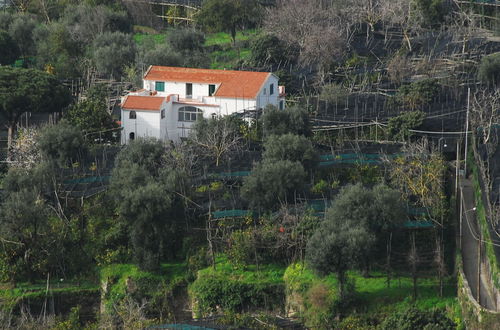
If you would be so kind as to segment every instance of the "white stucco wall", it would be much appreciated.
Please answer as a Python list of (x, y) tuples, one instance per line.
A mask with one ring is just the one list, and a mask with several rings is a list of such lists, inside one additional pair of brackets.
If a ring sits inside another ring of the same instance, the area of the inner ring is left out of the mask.
[[(186, 98), (186, 83), (182, 82), (170, 82), (166, 81), (165, 84), (165, 91), (157, 93), (161, 96), (166, 96), (172, 94), (177, 94), (181, 98)], [(192, 83), (192, 98), (201, 100), (202, 97), (209, 95), (209, 84)], [(155, 85), (156, 81), (151, 81), (143, 80), (144, 88), (151, 91), (155, 91)], [(218, 84), (216, 84), (216, 89), (218, 88)]]
[[(265, 108), (266, 105), (271, 104), (278, 107), (279, 103), (279, 95), (278, 78), (274, 75), (270, 75), (262, 87), (257, 96), (256, 102), (257, 108)], [(274, 87), (274, 91), (272, 95), (270, 95), (270, 87), (272, 83)]]
[[(274, 75), (270, 75), (260, 90), (255, 99), (213, 97), (209, 97), (209, 84), (192, 83), (193, 89), (192, 101), (195, 102), (208, 104), (207, 106), (182, 103), (178, 102), (183, 100), (178, 100), (176, 96), (172, 97), (169, 102), (162, 105), (165, 110), (165, 118), (161, 119), (161, 111), (146, 111), (136, 110), (137, 119), (129, 119), (129, 110), (122, 110), (122, 144), (128, 143), (129, 135), (131, 132), (135, 132), (135, 138), (142, 137), (154, 137), (165, 140), (179, 141), (182, 137), (187, 137), (194, 122), (179, 121), (179, 108), (186, 106), (193, 106), (202, 110), (204, 118), (210, 118), (215, 114), (221, 116), (229, 115), (236, 112), (241, 112), (244, 110), (252, 110), (263, 108), (269, 103), (279, 107), (279, 93), (278, 78)], [(186, 98), (186, 83), (180, 82), (165, 82), (165, 91), (156, 93), (158, 96), (177, 95), (181, 98)], [(155, 91), (155, 81), (143, 80), (145, 90)], [(273, 84), (274, 91), (272, 95), (269, 94), (271, 84)], [(216, 90), (220, 86), (216, 84)]]
[(126, 110), (122, 109), (122, 114), (121, 118), (123, 130), (121, 136), (121, 143), (126, 145), (129, 141), (129, 137), (132, 132), (135, 134), (135, 139), (142, 137), (154, 137), (159, 139), (161, 138), (160, 121), (160, 111), (152, 111), (148, 110), (144, 111), (136, 110), (136, 119), (130, 119), (129, 116), (131, 110)]

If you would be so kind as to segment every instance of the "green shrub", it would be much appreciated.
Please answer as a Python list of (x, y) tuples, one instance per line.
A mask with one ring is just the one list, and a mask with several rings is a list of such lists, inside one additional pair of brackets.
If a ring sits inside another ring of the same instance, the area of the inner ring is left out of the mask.
[(190, 288), (197, 302), (197, 311), (199, 315), (203, 315), (215, 312), (218, 305), (223, 311), (240, 312), (247, 309), (257, 308), (272, 309), (278, 309), (283, 305), (284, 295), (284, 288), (282, 284), (259, 283), (245, 283), (235, 279), (229, 279), (225, 276), (217, 274), (213, 274), (208, 276), (203, 276), (197, 279)]
[(229, 241), (229, 246), (227, 252), (228, 258), (233, 265), (238, 268), (243, 266), (251, 262), (254, 255), (253, 251), (255, 242), (252, 231), (248, 230), (238, 230), (231, 233)]
[(347, 98), (349, 94), (346, 88), (345, 88), (340, 84), (332, 83), (328, 83), (330, 84), (325, 84), (322, 88), (320, 96), (320, 100), (326, 101), (332, 104), (338, 104), (339, 106), (343, 106), (346, 104)]
[(398, 116), (390, 118), (388, 124), (388, 133), (391, 139), (399, 141), (406, 141), (414, 134), (409, 130), (418, 128), (422, 123), (426, 115), (421, 111), (411, 111), (403, 113)]
[(327, 182), (324, 180), (322, 179), (316, 183), (311, 189), (311, 192), (317, 194), (325, 193), (328, 190), (329, 186)]
[(429, 105), (438, 95), (440, 90), (438, 81), (435, 79), (427, 79), (414, 82), (408, 85), (404, 85), (400, 87), (396, 95), (396, 101), (400, 104), (413, 110)]
[(479, 66), (478, 73), (478, 78), (482, 83), (496, 85), (500, 84), (500, 52), (483, 57)]
[(189, 288), (190, 297), (194, 303), (194, 311), (197, 316), (202, 316), (210, 314), (216, 311), (238, 313), (243, 311), (260, 310), (281, 310), (284, 305), (285, 295), (284, 291), (283, 274), (284, 269), (274, 265), (259, 265), (259, 267), (252, 265), (247, 266), (243, 269), (235, 268), (224, 256), (218, 256), (215, 268), (210, 267), (199, 271), (197, 280), (193, 282)]
[(385, 319), (381, 327), (382, 330), (390, 330), (394, 329), (405, 330), (421, 329), (428, 330), (451, 330), (455, 329), (455, 323), (447, 317), (445, 313), (441, 310), (427, 311), (422, 311), (410, 306), (408, 309), (394, 313)]

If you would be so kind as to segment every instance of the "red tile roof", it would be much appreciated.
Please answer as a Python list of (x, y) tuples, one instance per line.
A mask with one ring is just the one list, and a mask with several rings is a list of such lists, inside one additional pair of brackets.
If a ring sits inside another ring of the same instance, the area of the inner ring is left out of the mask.
[(160, 110), (165, 97), (143, 96), (130, 95), (126, 97), (124, 102), (121, 107), (124, 109), (141, 110)]
[(160, 81), (182, 82), (191, 83), (220, 84), (214, 95), (218, 97), (243, 98), (255, 98), (266, 80), (272, 74), (267, 72), (236, 71), (228, 70), (197, 69), (191, 68), (156, 66), (151, 66), (148, 70), (144, 78), (145, 80)]

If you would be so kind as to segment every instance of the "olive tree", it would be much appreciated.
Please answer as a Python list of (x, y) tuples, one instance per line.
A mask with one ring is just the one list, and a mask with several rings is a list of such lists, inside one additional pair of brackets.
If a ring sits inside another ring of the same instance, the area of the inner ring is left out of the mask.
[(117, 156), (111, 179), (111, 189), (114, 195), (118, 213), (121, 219), (127, 226), (135, 260), (141, 268), (149, 270), (157, 269), (161, 260), (167, 256), (167, 251), (174, 251), (180, 235), (178, 220), (183, 217), (184, 204), (182, 198), (182, 192), (187, 184), (187, 179), (184, 171), (168, 162), (166, 155), (169, 151), (162, 142), (151, 139), (138, 139), (126, 146)]
[(293, 162), (289, 160), (279, 160), (275, 161), (265, 161), (254, 166), (251, 174), (245, 178), (241, 191), (241, 195), (253, 208), (265, 211), (274, 209), (280, 203), (286, 203), (293, 198), (295, 193), (302, 190), (306, 179), (306, 173), (300, 162)]
[(303, 136), (288, 133), (283, 135), (272, 135), (267, 138), (264, 144), (265, 150), (263, 154), (263, 159), (266, 161), (275, 161), (282, 160), (299, 161), (306, 170), (310, 171), (318, 164), (318, 154), (310, 140)]
[(134, 62), (136, 53), (135, 43), (131, 35), (120, 32), (104, 32), (96, 37), (92, 45), (93, 55), (93, 59), (98, 70), (101, 74), (110, 76), (117, 78), (122, 74), (124, 67)]
[(339, 284), (340, 296), (342, 300), (346, 296), (347, 271), (356, 265), (368, 246), (374, 241), (374, 235), (368, 231), (368, 229), (360, 223), (356, 223), (344, 218), (337, 216), (328, 208), (323, 222), (308, 241), (306, 251), (306, 260), (311, 268), (320, 275), (336, 274)]
[(263, 114), (259, 120), (262, 124), (264, 136), (279, 135), (290, 133), (298, 135), (302, 135), (307, 137), (312, 135), (309, 119), (309, 116), (306, 110), (298, 107), (292, 107), (285, 110), (280, 110), (273, 106), (268, 106), (264, 109)]

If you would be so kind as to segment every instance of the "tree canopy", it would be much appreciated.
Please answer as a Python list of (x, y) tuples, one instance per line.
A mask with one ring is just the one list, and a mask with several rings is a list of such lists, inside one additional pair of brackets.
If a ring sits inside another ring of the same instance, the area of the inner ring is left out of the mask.
[(301, 190), (306, 180), (306, 173), (300, 162), (293, 162), (289, 160), (280, 160), (276, 161), (263, 162), (256, 165), (249, 176), (245, 178), (241, 191), (241, 196), (250, 203), (251, 207), (265, 211), (270, 210), (276, 207), (278, 203), (285, 203), (292, 197), (294, 192)]
[(11, 146), (13, 136), (16, 125), (21, 115), (28, 111), (33, 112), (59, 112), (70, 103), (70, 96), (69, 91), (58, 82), (56, 78), (49, 74), (37, 70), (5, 67), (0, 67), (0, 116), (6, 119), (9, 130), (8, 139), (8, 145)]
[(257, 13), (259, 9), (258, 1), (253, 0), (208, 0), (203, 2), (203, 6), (197, 16), (197, 23), (209, 32), (222, 32), (220, 31), (229, 32), (234, 43), (236, 36), (236, 31), (244, 27), (248, 27), (256, 23), (259, 17)]
[(179, 242), (180, 235), (178, 219), (184, 208), (184, 204), (181, 196), (186, 184), (186, 174), (179, 168), (174, 167), (166, 161), (167, 150), (162, 142), (151, 139), (139, 139), (132, 142), (118, 154), (112, 174), (111, 185), (120, 218), (127, 226), (135, 260), (143, 269), (154, 270), (159, 267), (160, 260), (168, 255), (167, 251), (172, 251), (172, 246)]
[(279, 135), (291, 133), (308, 137), (312, 135), (308, 114), (306, 110), (298, 107), (292, 107), (285, 110), (280, 110), (273, 106), (267, 106), (264, 110), (262, 117), (259, 119), (262, 123), (264, 136)]
[(0, 53), (0, 65), (5, 65), (12, 64), (19, 57), (20, 53), (17, 45), (8, 33), (4, 30), (0, 30), (0, 49), (3, 49)]
[(267, 138), (264, 144), (263, 160), (268, 161), (289, 160), (294, 162), (298, 161), (303, 165), (304, 169), (311, 170), (318, 164), (318, 154), (315, 150), (313, 145), (310, 140), (303, 136), (288, 133), (283, 135), (272, 135)]

